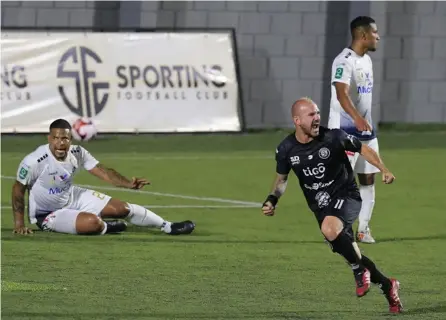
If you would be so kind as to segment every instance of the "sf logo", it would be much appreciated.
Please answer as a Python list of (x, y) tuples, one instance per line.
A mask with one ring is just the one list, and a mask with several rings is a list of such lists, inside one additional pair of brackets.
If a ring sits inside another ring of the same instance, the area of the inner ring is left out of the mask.
[(100, 113), (107, 103), (109, 96), (108, 92), (109, 86), (108, 82), (93, 81), (96, 77), (96, 72), (91, 68), (98, 64), (102, 64), (102, 60), (95, 52), (85, 47), (82, 46), (78, 47), (72, 47), (64, 53), (59, 61), (57, 72), (58, 79), (72, 79), (73, 83), (65, 85), (59, 85), (58, 90), (65, 105), (74, 113), (82, 117), (91, 117)]

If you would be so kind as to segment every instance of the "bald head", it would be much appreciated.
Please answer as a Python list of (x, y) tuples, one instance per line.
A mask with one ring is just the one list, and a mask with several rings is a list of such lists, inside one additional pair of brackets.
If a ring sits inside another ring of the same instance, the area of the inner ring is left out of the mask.
[(294, 102), (294, 104), (292, 106), (292, 111), (291, 109), (292, 117), (294, 117), (301, 116), (303, 113), (307, 111), (311, 108), (317, 107), (316, 105), (310, 98), (304, 97), (305, 98), (301, 98)]
[(292, 116), (294, 124), (296, 128), (296, 135), (300, 136), (304, 141), (307, 139), (313, 138), (319, 134), (320, 116), (320, 112), (318, 107), (314, 101), (307, 97), (303, 97), (294, 102), (291, 109)]

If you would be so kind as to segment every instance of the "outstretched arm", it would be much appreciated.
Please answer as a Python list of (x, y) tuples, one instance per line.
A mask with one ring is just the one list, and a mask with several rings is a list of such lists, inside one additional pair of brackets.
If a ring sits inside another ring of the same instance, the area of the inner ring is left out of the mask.
[(120, 187), (132, 189), (140, 189), (145, 185), (150, 183), (146, 179), (133, 178), (131, 180), (122, 175), (115, 170), (111, 168), (107, 167), (100, 163), (98, 163), (95, 167), (87, 171), (93, 175), (104, 181), (113, 185), (117, 187)]

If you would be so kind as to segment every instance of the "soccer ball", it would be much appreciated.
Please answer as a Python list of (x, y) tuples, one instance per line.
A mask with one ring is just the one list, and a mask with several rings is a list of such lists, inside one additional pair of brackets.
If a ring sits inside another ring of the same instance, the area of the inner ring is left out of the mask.
[(88, 119), (83, 118), (81, 119), (77, 119), (72, 125), (72, 135), (75, 140), (82, 141), (88, 141), (95, 137), (97, 134), (97, 130), (95, 126), (92, 121)]

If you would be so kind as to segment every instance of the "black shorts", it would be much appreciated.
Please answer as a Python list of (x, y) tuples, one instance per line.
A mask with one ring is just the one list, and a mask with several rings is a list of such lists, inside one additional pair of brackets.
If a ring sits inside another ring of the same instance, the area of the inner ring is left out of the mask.
[(332, 200), (328, 206), (322, 210), (315, 212), (315, 215), (321, 228), (322, 223), (326, 216), (334, 216), (338, 218), (343, 222), (344, 226), (344, 232), (354, 241), (355, 238), (352, 226), (358, 217), (362, 206), (362, 200), (357, 198), (353, 198), (348, 196), (342, 196)]

